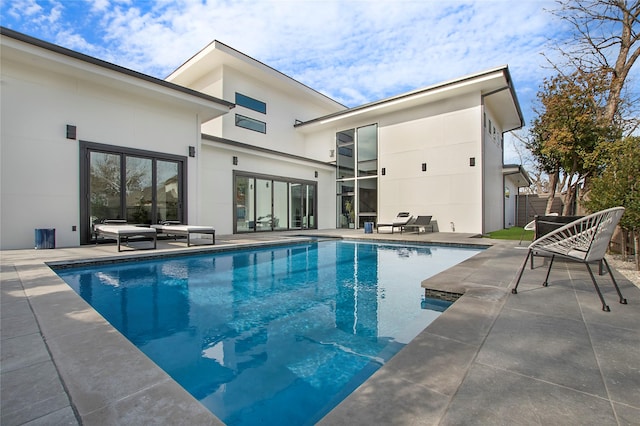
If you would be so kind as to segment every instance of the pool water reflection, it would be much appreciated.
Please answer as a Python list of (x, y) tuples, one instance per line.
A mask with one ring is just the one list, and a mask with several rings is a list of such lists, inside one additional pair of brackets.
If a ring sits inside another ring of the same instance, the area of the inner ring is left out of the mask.
[(314, 243), (236, 251), (59, 270), (58, 274), (117, 329), (223, 421), (229, 425), (262, 424), (313, 424), (334, 407), (434, 320), (450, 303), (434, 300), (424, 303), (421, 281), (474, 255), (482, 250), (418, 245), (413, 246), (342, 241), (326, 241)]

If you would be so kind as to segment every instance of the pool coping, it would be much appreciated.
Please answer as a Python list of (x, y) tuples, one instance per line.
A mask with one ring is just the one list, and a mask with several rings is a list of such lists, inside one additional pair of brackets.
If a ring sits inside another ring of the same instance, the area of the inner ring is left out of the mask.
[[(22, 424), (35, 419), (45, 422), (59, 418), (84, 424), (139, 423), (145, 419), (164, 424), (224, 424), (119, 333), (51, 270), (46, 263), (78, 260), (93, 255), (100, 259), (192, 253), (211, 250), (197, 247), (191, 250), (172, 247), (155, 252), (127, 252), (113, 256), (113, 247), (63, 249), (46, 251), (2, 251), (3, 363), (2, 424)], [(513, 251), (514, 242), (504, 243), (473, 239), (463, 235), (398, 236), (366, 235), (352, 233), (317, 232), (304, 235), (380, 240), (379, 241), (466, 244), (490, 247), (473, 257), (423, 282), (422, 287), (462, 295), (459, 299), (368, 380), (320, 421), (324, 424), (366, 424), (373, 419), (398, 423), (438, 423), (445, 419), (456, 396), (504, 307), (508, 297), (508, 289), (524, 251)], [(34, 408), (32, 395), (24, 396), (24, 409), (5, 410), (9, 403), (17, 403), (24, 377), (18, 373), (32, 377), (36, 368), (47, 369), (47, 382), (57, 396)], [(21, 359), (5, 355), (17, 341), (32, 340), (39, 335), (42, 341), (29, 343), (37, 347), (37, 359)], [(23, 324), (28, 323), (30, 314), (35, 327), (6, 336), (13, 319), (21, 319)], [(270, 245), (280, 237), (273, 235), (259, 241), (230, 243), (236, 248)], [(288, 244), (295, 234), (282, 234)], [(7, 314), (8, 307), (22, 305), (19, 312), (14, 308)], [(380, 399), (387, 400), (386, 404), (371, 404)], [(13, 382), (12, 396), (6, 390)], [(436, 372), (426, 377), (424, 371)]]

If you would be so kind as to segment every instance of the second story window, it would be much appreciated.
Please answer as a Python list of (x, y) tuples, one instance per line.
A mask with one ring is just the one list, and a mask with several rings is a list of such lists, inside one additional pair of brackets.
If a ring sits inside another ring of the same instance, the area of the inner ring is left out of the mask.
[(266, 103), (236, 92), (235, 97), (235, 103), (238, 105), (266, 115)]
[(266, 133), (266, 123), (261, 121), (257, 120), (239, 114), (235, 114), (235, 122), (236, 126), (256, 131), (262, 133)]

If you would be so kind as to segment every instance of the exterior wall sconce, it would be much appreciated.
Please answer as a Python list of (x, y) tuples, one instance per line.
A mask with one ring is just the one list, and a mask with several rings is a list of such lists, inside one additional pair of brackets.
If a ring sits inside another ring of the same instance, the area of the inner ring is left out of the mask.
[(475, 157), (470, 157), (469, 161), (469, 165), (470, 167), (474, 167), (475, 165)]
[(195, 157), (195, 147), (193, 146), (189, 146), (188, 150), (189, 154), (189, 157)]
[(381, 175), (384, 175), (382, 176), (386, 175), (386, 168), (383, 167), (381, 170)]
[(427, 163), (422, 163), (422, 170), (423, 172), (427, 171)]
[(72, 125), (66, 125), (66, 138), (69, 139), (75, 140), (77, 136), (76, 135), (76, 126)]
[(238, 165), (238, 158), (237, 156), (233, 156), (232, 161), (233, 165)]
[(335, 150), (333, 149), (332, 148), (329, 152), (329, 156), (330, 158), (334, 158), (335, 154)]
[(315, 178), (318, 178), (318, 171), (314, 171), (314, 174)]

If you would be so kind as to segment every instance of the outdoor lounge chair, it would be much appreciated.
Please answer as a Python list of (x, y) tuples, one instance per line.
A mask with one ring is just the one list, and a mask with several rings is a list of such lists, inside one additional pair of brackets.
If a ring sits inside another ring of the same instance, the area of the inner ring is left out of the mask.
[(426, 228), (429, 227), (431, 228), (431, 232), (433, 232), (433, 225), (431, 222), (432, 216), (417, 216), (416, 218), (410, 221), (406, 224), (400, 227), (401, 232), (408, 230), (416, 230), (420, 234), (420, 230), (424, 228), (426, 233)]
[(378, 223), (376, 227), (376, 231), (378, 234), (381, 227), (391, 227), (391, 233), (393, 234), (395, 228), (401, 227), (407, 224), (413, 217), (409, 212), (399, 212), (395, 219), (390, 223)]
[(153, 249), (156, 249), (157, 245), (157, 233), (155, 229), (147, 227), (130, 225), (125, 222), (127, 221), (113, 220), (105, 220), (103, 223), (94, 225), (94, 231), (96, 235), (104, 238), (115, 239), (117, 243), (117, 248), (118, 252), (121, 252), (121, 242), (128, 244), (130, 238), (137, 237), (151, 238), (153, 242)]
[(157, 232), (169, 236), (183, 236), (187, 238), (187, 246), (191, 247), (191, 234), (203, 234), (212, 235), (212, 245), (215, 245), (215, 229), (210, 226), (188, 225), (184, 225), (179, 222), (171, 221), (167, 221), (160, 224), (151, 225)]
[(517, 294), (517, 289), (528, 260), (530, 256), (546, 255), (551, 257), (549, 265), (543, 286), (548, 286), (548, 279), (555, 257), (579, 262), (585, 264), (600, 300), (604, 311), (610, 311), (609, 307), (605, 302), (594, 276), (589, 263), (600, 262), (604, 263), (619, 297), (620, 304), (626, 304), (627, 300), (623, 298), (619, 288), (604, 256), (614, 231), (624, 211), (624, 207), (617, 207), (598, 212), (584, 217), (567, 224), (535, 240), (529, 245), (527, 255), (519, 271), (515, 286), (512, 290), (512, 294)]

